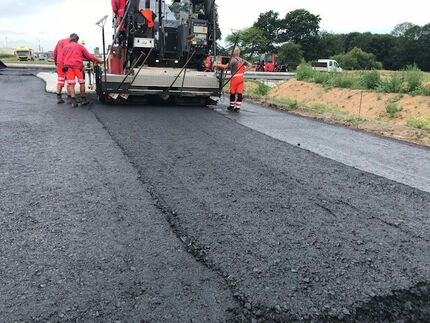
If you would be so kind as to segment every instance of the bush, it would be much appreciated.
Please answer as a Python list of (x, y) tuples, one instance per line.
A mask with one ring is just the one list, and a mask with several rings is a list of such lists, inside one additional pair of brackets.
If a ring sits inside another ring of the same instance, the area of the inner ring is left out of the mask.
[(375, 70), (373, 70), (373, 71), (361, 73), (361, 77), (362, 85), (363, 85), (365, 89), (374, 89), (378, 88), (381, 84), (381, 77), (379, 72)]
[(331, 86), (339, 88), (354, 88), (358, 87), (356, 79), (353, 74), (344, 72), (342, 73), (337, 73), (332, 76), (330, 83)]
[(380, 86), (379, 89), (381, 92), (390, 93), (402, 93), (403, 89), (402, 88), (403, 81), (403, 77), (401, 73), (395, 73), (391, 74), (389, 79), (387, 80), (382, 81)]
[(430, 130), (430, 116), (425, 117), (423, 116), (419, 117), (412, 118), (407, 120), (407, 126), (417, 128), (426, 130)]
[(397, 106), (398, 101), (400, 100), (402, 96), (400, 95), (401, 96), (397, 96), (388, 101), (386, 105), (386, 112), (391, 118), (395, 118), (397, 113), (403, 110), (402, 109), (402, 108)]
[(333, 57), (340, 65), (343, 68), (347, 70), (361, 70), (380, 69), (382, 68), (382, 64), (376, 61), (376, 58), (374, 54), (364, 52), (362, 49), (355, 47), (352, 50), (345, 54), (337, 55)]
[(5, 54), (0, 54), (0, 59), (11, 58), (15, 57), (13, 56), (15, 55)]
[(292, 68), (295, 68), (302, 62), (303, 58), (303, 51), (300, 45), (292, 42), (288, 42), (286, 43), (280, 47), (277, 54), (279, 62), (286, 63)]
[(413, 66), (408, 66), (406, 70), (404, 72), (405, 92), (410, 93), (411, 93), (421, 88), (422, 85), (424, 80), (424, 75), (419, 68), (415, 65)]
[(331, 73), (324, 72), (314, 71), (313, 80), (316, 83), (321, 84), (325, 84), (329, 83), (329, 82), (331, 78)]
[(256, 85), (256, 87), (252, 87), (246, 88), (246, 92), (254, 96), (266, 96), (269, 92), (271, 89), (272, 88), (263, 83), (259, 81), (255, 80), (247, 80), (245, 84), (247, 84), (251, 83)]
[(315, 72), (312, 68), (312, 66), (304, 61), (303, 60), (299, 66), (298, 66), (296, 74), (296, 79), (302, 81), (307, 81), (312, 82), (314, 77)]
[(417, 92), (418, 95), (429, 96), (430, 96), (430, 86), (422, 86)]

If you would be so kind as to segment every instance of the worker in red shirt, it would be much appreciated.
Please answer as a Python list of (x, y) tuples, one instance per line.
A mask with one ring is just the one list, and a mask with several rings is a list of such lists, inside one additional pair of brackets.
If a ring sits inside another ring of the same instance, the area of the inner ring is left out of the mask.
[(63, 71), (63, 50), (65, 45), (69, 44), (70, 40), (69, 38), (66, 38), (59, 41), (58, 42), (54, 50), (54, 60), (56, 65), (57, 71), (57, 103), (60, 104), (65, 102), (63, 101), (61, 93), (62, 93), (62, 89), (65, 85), (65, 74)]
[(232, 111), (239, 112), (242, 106), (243, 97), (244, 79), (244, 73), (248, 70), (253, 68), (252, 64), (245, 60), (239, 57), (240, 55), (240, 49), (235, 48), (233, 53), (234, 53), (232, 58), (228, 64), (213, 64), (214, 67), (219, 67), (223, 69), (227, 69), (230, 68), (231, 72), (230, 95), (230, 104), (227, 110)]
[(95, 63), (100, 63), (99, 59), (89, 53), (83, 46), (78, 43), (79, 37), (77, 34), (74, 33), (70, 35), (70, 43), (65, 46), (63, 52), (63, 59), (64, 65), (63, 70), (66, 70), (66, 75), (67, 85), (70, 91), (71, 99), (73, 108), (78, 106), (75, 96), (75, 91), (76, 77), (80, 86), (81, 105), (88, 104), (85, 93), (85, 88), (84, 69), (83, 60), (92, 61)]

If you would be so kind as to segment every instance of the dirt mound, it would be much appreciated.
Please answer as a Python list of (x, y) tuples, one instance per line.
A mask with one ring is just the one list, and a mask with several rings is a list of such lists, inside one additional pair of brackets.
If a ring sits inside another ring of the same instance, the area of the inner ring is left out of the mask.
[[(269, 96), (278, 99), (284, 99), (286, 98), (295, 100), (301, 104), (312, 107), (318, 105), (323, 105), (333, 109), (337, 110), (341, 113), (359, 116), (366, 118), (381, 120), (400, 125), (406, 125), (408, 119), (410, 118), (430, 115), (430, 97), (424, 96), (416, 96), (393, 94), (388, 94), (369, 92), (359, 90), (341, 89), (337, 88), (333, 89), (325, 89), (321, 85), (294, 80), (291, 80), (270, 91)], [(387, 112), (387, 105), (394, 104), (398, 112), (391, 115)]]

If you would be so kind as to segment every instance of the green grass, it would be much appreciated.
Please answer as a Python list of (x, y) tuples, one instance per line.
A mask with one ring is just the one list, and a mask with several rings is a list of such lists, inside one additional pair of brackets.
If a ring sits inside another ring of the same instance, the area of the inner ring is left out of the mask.
[(284, 98), (280, 99), (273, 99), (273, 101), (282, 105), (290, 109), (294, 109), (298, 107), (298, 105), (299, 105), (297, 101), (292, 99), (287, 98)]
[(359, 116), (351, 115), (353, 116), (349, 116), (345, 121), (348, 123), (358, 123), (365, 122), (366, 120), (366, 119), (360, 116)]
[(13, 56), (14, 57), (5, 58), (1, 58), (2, 62), (6, 64), (7, 66), (8, 62), (10, 65), (11, 63), (14, 64), (36, 64), (41, 65), (39, 64), (46, 65), (55, 65), (54, 62), (42, 61), (35, 60), (33, 61), (19, 61)]
[(314, 71), (309, 64), (303, 62), (298, 68), (296, 76), (297, 80), (320, 84), (325, 88), (342, 88), (373, 91), (384, 93), (405, 93), (413, 95), (421, 95), (430, 96), (430, 87), (424, 86), (430, 79), (428, 73), (424, 73), (415, 66), (410, 66), (402, 71), (391, 73), (388, 77), (382, 78), (380, 72), (375, 70), (360, 72), (353, 72), (331, 73)]
[(411, 127), (430, 131), (430, 116), (420, 116), (422, 117), (417, 117), (411, 118), (407, 120), (407, 126)]
[(390, 118), (394, 118), (400, 116), (397, 114), (403, 110), (402, 108), (398, 106), (398, 102), (402, 97), (402, 95), (399, 95), (387, 101), (385, 111), (386, 109), (386, 113)]
[(256, 88), (248, 87), (246, 90), (247, 94), (252, 96), (255, 97), (266, 97), (271, 89), (272, 88), (259, 81), (255, 80), (246, 80), (246, 83), (252, 83), (258, 86)]

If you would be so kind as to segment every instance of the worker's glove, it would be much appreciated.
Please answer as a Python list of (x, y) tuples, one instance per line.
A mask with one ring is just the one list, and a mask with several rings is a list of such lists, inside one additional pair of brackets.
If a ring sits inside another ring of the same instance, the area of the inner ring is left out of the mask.
[(63, 66), (62, 70), (63, 72), (67, 72), (68, 71), (68, 67), (64, 66)]

